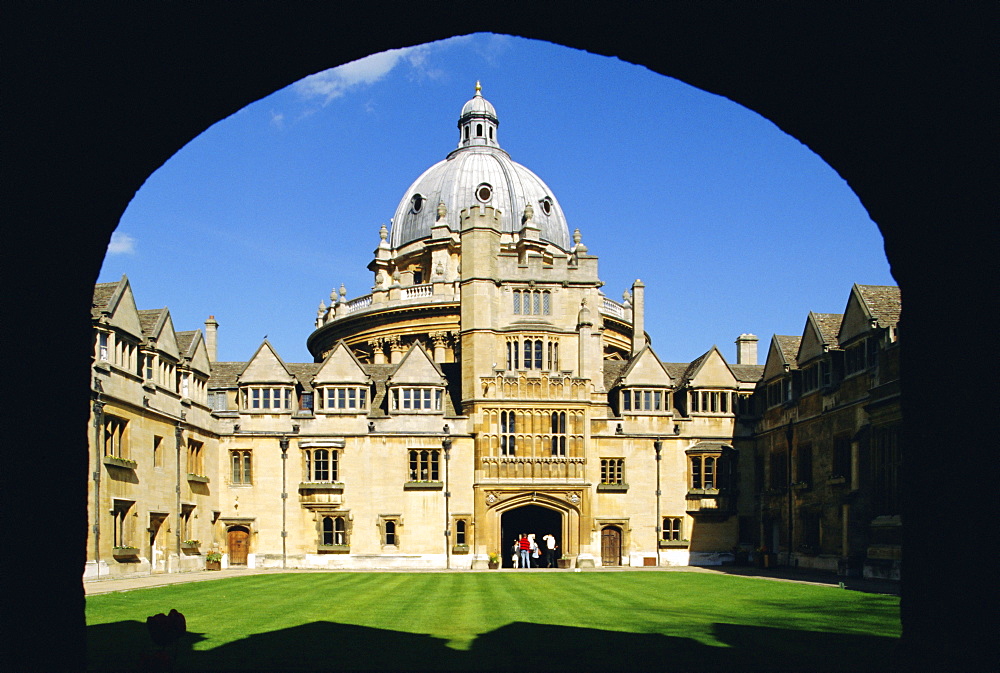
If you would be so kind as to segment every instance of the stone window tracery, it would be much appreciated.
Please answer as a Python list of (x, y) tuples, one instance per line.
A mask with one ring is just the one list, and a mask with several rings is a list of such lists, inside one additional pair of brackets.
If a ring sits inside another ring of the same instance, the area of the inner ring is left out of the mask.
[(251, 412), (272, 411), (270, 410), (283, 411), (291, 408), (291, 387), (266, 386), (262, 387), (255, 386), (253, 387), (246, 387), (241, 390), (243, 409)]
[(368, 389), (364, 386), (325, 386), (318, 390), (319, 409), (328, 412), (361, 412), (368, 409)]
[(516, 315), (551, 315), (552, 309), (551, 292), (547, 290), (519, 290), (515, 289), (513, 292), (513, 313)]

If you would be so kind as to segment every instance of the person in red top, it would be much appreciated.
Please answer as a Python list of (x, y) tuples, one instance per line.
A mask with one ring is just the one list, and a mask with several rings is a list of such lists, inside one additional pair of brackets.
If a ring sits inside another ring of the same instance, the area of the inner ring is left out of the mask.
[(531, 548), (531, 544), (526, 534), (521, 533), (518, 542), (518, 546), (520, 557), (520, 567), (525, 568), (530, 568), (531, 566), (530, 558)]

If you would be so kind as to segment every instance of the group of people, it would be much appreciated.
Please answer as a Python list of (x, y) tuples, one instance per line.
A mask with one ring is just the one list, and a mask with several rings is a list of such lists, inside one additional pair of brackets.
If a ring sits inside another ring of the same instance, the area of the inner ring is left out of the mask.
[(512, 560), (514, 568), (526, 568), (539, 567), (552, 568), (556, 567), (556, 553), (557, 547), (555, 537), (550, 533), (543, 536), (541, 546), (536, 541), (534, 533), (529, 534), (521, 533), (514, 543), (512, 550)]

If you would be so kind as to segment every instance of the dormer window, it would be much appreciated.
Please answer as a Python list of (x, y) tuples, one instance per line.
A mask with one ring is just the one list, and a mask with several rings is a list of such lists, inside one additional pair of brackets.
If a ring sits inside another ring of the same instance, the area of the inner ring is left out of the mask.
[(330, 413), (337, 412), (363, 412), (368, 410), (368, 390), (366, 386), (324, 386), (317, 391), (320, 410)]
[(735, 410), (735, 404), (730, 404), (733, 393), (729, 391), (718, 391), (696, 390), (690, 392), (691, 398), (690, 411), (708, 414), (727, 414)]
[(425, 199), (422, 195), (418, 193), (413, 195), (411, 199), (411, 209), (413, 213), (419, 213), (421, 210)]
[(264, 386), (245, 387), (241, 390), (243, 410), (253, 412), (285, 411), (291, 409), (291, 387)]
[(668, 411), (669, 405), (669, 392), (662, 389), (629, 388), (621, 391), (621, 408), (623, 412), (636, 413), (651, 413)]
[(404, 413), (431, 412), (440, 412), (442, 408), (443, 389), (439, 387), (421, 386), (422, 387), (402, 386), (393, 388), (390, 395), (392, 411)]
[(487, 203), (491, 200), (493, 193), (491, 185), (483, 183), (476, 188), (476, 196), (479, 201), (483, 203)]
[(545, 215), (550, 215), (552, 211), (553, 206), (553, 202), (550, 198), (546, 196), (540, 202), (542, 210)]

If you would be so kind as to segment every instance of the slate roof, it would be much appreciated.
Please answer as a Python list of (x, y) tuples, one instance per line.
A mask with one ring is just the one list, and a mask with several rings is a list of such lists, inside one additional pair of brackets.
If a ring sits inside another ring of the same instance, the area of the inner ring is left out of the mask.
[(362, 366), (365, 372), (372, 378), (375, 388), (372, 398), (369, 416), (374, 417), (383, 417), (387, 416), (387, 406), (386, 401), (387, 389), (386, 382), (390, 375), (394, 372), (398, 365), (394, 364), (363, 364)]
[(880, 327), (895, 326), (898, 322), (901, 310), (901, 296), (900, 289), (896, 286), (861, 285), (857, 285), (860, 295), (871, 313), (878, 321)]
[(774, 338), (784, 358), (785, 362), (789, 365), (791, 369), (797, 369), (797, 355), (801, 342), (801, 336), (779, 335), (774, 335)]
[(843, 314), (838, 314), (818, 313), (812, 312), (813, 319), (819, 330), (824, 344), (828, 344), (831, 349), (838, 348), (838, 336), (843, 318)]
[(286, 363), (287, 367), (295, 378), (299, 381), (305, 393), (310, 393), (314, 391), (311, 382), (313, 378), (319, 370), (323, 363)]
[(184, 356), (188, 356), (192, 354), (188, 352), (195, 340), (196, 336), (199, 332), (198, 330), (191, 331), (175, 332), (179, 352)]
[(235, 388), (238, 384), (238, 377), (248, 363), (244, 362), (213, 362), (211, 365), (211, 372), (208, 383), (208, 388)]
[(166, 307), (161, 309), (145, 310), (139, 310), (138, 312), (140, 325), (144, 336), (147, 337), (153, 336), (153, 331), (162, 313), (166, 311)]
[(711, 351), (711, 349), (694, 360), (687, 366), (682, 375), (681, 379), (684, 379), (678, 383), (685, 383), (690, 380), (703, 360), (707, 357)]
[(611, 390), (626, 369), (629, 363), (622, 360), (613, 360), (607, 359), (603, 361), (604, 369), (604, 382), (605, 390)]
[(121, 283), (121, 281), (110, 283), (102, 283), (94, 285), (94, 291), (92, 303), (92, 307), (98, 313), (107, 307), (108, 303), (115, 293)]
[(663, 365), (667, 372), (676, 383), (680, 383), (683, 376), (690, 365), (687, 363), (674, 363), (662, 362)]
[(745, 382), (756, 382), (761, 380), (763, 376), (764, 365), (733, 364), (729, 366), (738, 381)]

